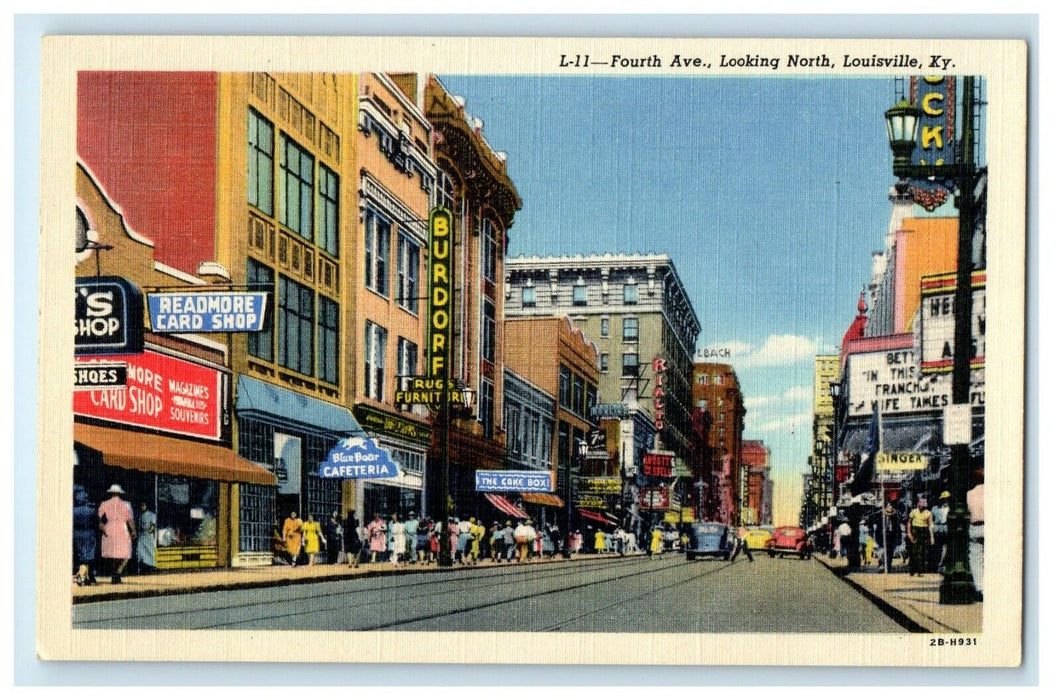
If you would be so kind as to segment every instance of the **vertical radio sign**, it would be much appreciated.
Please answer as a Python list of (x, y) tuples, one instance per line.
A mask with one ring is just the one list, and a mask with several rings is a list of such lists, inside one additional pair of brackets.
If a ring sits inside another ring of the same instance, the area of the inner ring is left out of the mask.
[(448, 378), (452, 323), (452, 235), (452, 214), (447, 208), (437, 207), (431, 211), (429, 219), (430, 235), (430, 253), (429, 257), (430, 273), (428, 375), (433, 378)]

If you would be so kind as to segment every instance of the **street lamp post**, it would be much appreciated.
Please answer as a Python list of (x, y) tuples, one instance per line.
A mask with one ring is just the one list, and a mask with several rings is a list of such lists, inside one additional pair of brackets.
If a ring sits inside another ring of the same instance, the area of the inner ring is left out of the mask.
[[(960, 420), (971, 420), (968, 408), (973, 338), (971, 325), (974, 219), (974, 189), (977, 176), (974, 148), (974, 77), (966, 76), (963, 80), (961, 136), (957, 163), (936, 165), (914, 165), (911, 160), (921, 110), (904, 99), (884, 113), (893, 155), (893, 175), (903, 179), (933, 180), (951, 184), (956, 190), (955, 205), (958, 211), (958, 243), (954, 300), (954, 333), (952, 387), (953, 408), (963, 407)], [(968, 562), (968, 538), (969, 516), (966, 500), (970, 479), (969, 445), (964, 440), (950, 446), (949, 484), (951, 506), (947, 519), (949, 535), (939, 599), (941, 604), (969, 604), (977, 600)]]
[[(572, 473), (570, 460), (568, 461), (567, 470), (567, 476), (565, 488), (566, 522), (563, 558), (568, 559), (570, 558), (572, 511), (572, 485), (574, 477)], [(579, 463), (579, 474), (584, 465), (584, 461), (588, 452), (588, 443), (583, 440), (579, 440), (577, 446), (577, 451)]]
[(839, 419), (839, 409), (842, 387), (841, 382), (829, 382), (829, 391), (833, 405), (832, 428), (832, 437), (828, 457), (830, 464), (826, 469), (825, 481), (828, 490), (824, 497), (826, 503), (831, 499), (830, 505), (834, 505), (836, 496), (835, 484), (838, 461)]

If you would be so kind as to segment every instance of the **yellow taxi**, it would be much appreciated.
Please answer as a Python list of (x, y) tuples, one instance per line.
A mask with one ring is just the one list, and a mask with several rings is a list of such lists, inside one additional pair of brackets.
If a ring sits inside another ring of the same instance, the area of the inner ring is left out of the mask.
[(749, 550), (763, 551), (767, 549), (767, 544), (773, 533), (769, 530), (761, 528), (755, 528), (748, 531), (746, 537), (746, 545)]

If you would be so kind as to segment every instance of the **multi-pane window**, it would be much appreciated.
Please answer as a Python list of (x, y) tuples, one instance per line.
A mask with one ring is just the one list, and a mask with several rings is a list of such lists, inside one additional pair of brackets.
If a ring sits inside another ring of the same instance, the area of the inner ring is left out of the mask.
[(609, 371), (609, 353), (600, 353), (600, 370), (605, 373)]
[(482, 274), (483, 278), (491, 282), (495, 282), (497, 278), (497, 230), (494, 224), (488, 219), (484, 219), (481, 223), (482, 259)]
[(456, 216), (454, 207), (455, 203), (455, 190), (453, 181), (450, 175), (444, 171), (439, 170), (439, 173), (435, 195), (436, 199), (436, 205), (447, 209)]
[(721, 385), (723, 382), (723, 376), (719, 374), (720, 375), (714, 375), (713, 378), (713, 383), (716, 385)]
[(267, 215), (273, 215), (273, 170), (274, 152), (273, 125), (252, 109), (248, 111), (247, 137), (248, 141), (247, 154), (247, 189), (248, 203)]
[(398, 376), (404, 377), (411, 376), (415, 376), (417, 370), (418, 354), (418, 347), (415, 343), (403, 337), (399, 336), (397, 346)]
[(638, 301), (638, 286), (634, 283), (624, 284), (623, 291), (623, 300), (625, 304), (636, 304)]
[(702, 385), (707, 384), (707, 375), (701, 373), (696, 375), (696, 383)]
[[(266, 323), (261, 332), (247, 333), (247, 352), (252, 356), (271, 362), (273, 358), (273, 332), (271, 314), (266, 313)], [(274, 291), (273, 286), (274, 277), (272, 268), (258, 262), (252, 258), (247, 259), (247, 283), (253, 291), (267, 291), (272, 296)]]
[(483, 299), (482, 338), (482, 359), (489, 362), (495, 362), (496, 325), (495, 314), (495, 306), (493, 302), (488, 299)]
[(585, 379), (579, 375), (575, 374), (573, 378), (573, 409), (576, 414), (581, 415), (585, 414)]
[(639, 335), (639, 322), (637, 318), (623, 318), (623, 341), (629, 342), (638, 340)]
[(280, 365), (307, 375), (313, 375), (314, 343), (314, 295), (311, 289), (280, 275), (277, 288), (277, 327), (278, 361)]
[(610, 333), (610, 321), (609, 317), (602, 317), (600, 320), (600, 335), (605, 338), (609, 337)]
[(536, 307), (536, 288), (531, 286), (522, 288), (522, 307)]
[(279, 199), (278, 216), (280, 222), (306, 239), (313, 240), (312, 224), (313, 220), (313, 175), (314, 163), (312, 155), (281, 132), (280, 168), (281, 178), (281, 195)]
[(587, 305), (587, 288), (583, 281), (573, 286), (573, 305), (578, 306), (583, 306)]
[(587, 383), (586, 388), (586, 402), (585, 415), (587, 416), (591, 415), (592, 408), (596, 405), (598, 400), (597, 395), (597, 388), (595, 385)]
[[(571, 428), (570, 424), (564, 421), (559, 421), (558, 425), (557, 444), (557, 457), (559, 465), (565, 467), (569, 465), (570, 459), (570, 436)], [(566, 472), (561, 472), (561, 478), (565, 478)]]
[(493, 382), (486, 379), (482, 379), (480, 387), (479, 414), (479, 420), (483, 426), (483, 429), (486, 437), (492, 437), (494, 430), (494, 403), (495, 399)]
[(419, 301), (419, 282), (420, 246), (404, 232), (401, 232), (398, 239), (397, 282), (397, 301), (398, 305), (414, 314), (418, 313)]
[(319, 167), (318, 202), (317, 211), (317, 242), (320, 247), (334, 256), (338, 256), (339, 202), (339, 182), (338, 175), (322, 164)]
[(323, 380), (333, 384), (338, 384), (339, 348), (339, 303), (321, 295), (319, 299), (318, 324), (318, 361), (317, 368), (318, 376)]
[(365, 273), (366, 287), (384, 296), (388, 296), (389, 290), (387, 273), (388, 269), (391, 223), (372, 209), (365, 209)]
[(385, 365), (387, 334), (388, 330), (367, 320), (365, 328), (364, 359), (364, 395), (382, 402), (384, 398), (385, 382)]
[(562, 364), (559, 368), (559, 403), (561, 407), (567, 408), (571, 408), (571, 370)]
[(623, 353), (622, 362), (622, 377), (637, 377), (639, 374), (639, 364), (638, 353)]

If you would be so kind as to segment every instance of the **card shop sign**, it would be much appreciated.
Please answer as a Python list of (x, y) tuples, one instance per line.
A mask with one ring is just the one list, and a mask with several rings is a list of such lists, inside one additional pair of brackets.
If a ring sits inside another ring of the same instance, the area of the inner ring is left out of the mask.
[(93, 355), (139, 353), (143, 348), (143, 298), (138, 288), (127, 280), (117, 277), (100, 277), (96, 278), (81, 278), (76, 281), (75, 304), (75, 355)]
[(75, 392), (74, 397), (74, 414), (183, 435), (218, 440), (221, 435), (220, 407), (221, 403), (221, 372), (191, 362), (148, 350), (141, 354), (106, 358), (124, 361), (128, 367), (125, 388)]

